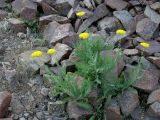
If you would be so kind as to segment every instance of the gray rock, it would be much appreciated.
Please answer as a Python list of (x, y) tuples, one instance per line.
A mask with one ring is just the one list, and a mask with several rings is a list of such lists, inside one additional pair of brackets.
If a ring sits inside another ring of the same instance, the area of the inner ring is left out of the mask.
[(146, 6), (144, 13), (144, 14), (154, 22), (158, 24), (160, 23), (160, 14), (159, 14), (148, 6)]
[(41, 91), (41, 93), (43, 96), (47, 96), (49, 94), (50, 90), (51, 89), (46, 88), (42, 88)]
[(50, 44), (54, 45), (58, 42), (62, 42), (63, 40), (64, 39), (70, 35), (70, 34), (74, 33), (74, 30), (71, 24), (69, 22), (68, 24), (64, 24), (57, 27), (54, 33), (52, 33), (53, 35), (51, 39)]
[(151, 5), (150, 6), (152, 9), (160, 11), (160, 2), (156, 2)]
[(51, 64), (53, 65), (58, 62), (58, 61), (63, 60), (66, 58), (68, 58), (69, 54), (70, 54), (72, 49), (68, 46), (64, 44), (57, 43), (55, 47), (54, 47), (57, 52), (55, 54), (51, 55)]
[(155, 102), (151, 105), (150, 106), (148, 110), (148, 113), (152, 116), (156, 117), (160, 117), (160, 103), (159, 102)]
[(93, 15), (87, 19), (81, 24), (79, 28), (78, 33), (80, 33), (86, 30), (92, 23), (97, 21), (98, 20), (102, 18), (108, 14), (109, 14), (109, 10), (107, 8), (104, 4), (100, 4), (102, 5), (99, 5), (93, 13)]
[(134, 89), (130, 89), (125, 91), (124, 91), (121, 96), (119, 100), (119, 102), (122, 112), (125, 116), (127, 116), (133, 112), (136, 107), (139, 107), (137, 106), (141, 103), (139, 103), (139, 99), (138, 92)]
[(148, 57), (149, 62), (150, 61), (159, 68), (160, 68), (160, 57)]
[(154, 91), (149, 95), (147, 102), (147, 104), (151, 104), (155, 102), (160, 102), (160, 89), (158, 89)]
[(136, 23), (134, 19), (129, 12), (125, 10), (120, 10), (122, 11), (115, 11), (113, 12), (114, 16), (118, 18), (121, 22), (126, 30), (132, 33), (135, 32), (136, 28), (135, 25), (136, 27)]
[(126, 1), (122, 0), (105, 0), (106, 5), (112, 8), (112, 9), (121, 10), (122, 10), (129, 6), (129, 5)]
[(23, 117), (18, 120), (27, 120)]
[(138, 35), (139, 35), (143, 38), (147, 40), (151, 40), (149, 39), (153, 38), (157, 36), (156, 32), (158, 28), (159, 25), (156, 23), (155, 23), (149, 19), (147, 18), (145, 18), (140, 21), (138, 23), (136, 27), (136, 31)]
[(139, 53), (137, 49), (125, 49), (123, 52), (125, 55), (130, 56), (138, 55), (138, 53)]
[(117, 18), (113, 17), (108, 17), (108, 16), (102, 19), (103, 20), (98, 21), (98, 28), (101, 30), (106, 30), (109, 34), (110, 32), (114, 32), (118, 29), (121, 28), (121, 24)]

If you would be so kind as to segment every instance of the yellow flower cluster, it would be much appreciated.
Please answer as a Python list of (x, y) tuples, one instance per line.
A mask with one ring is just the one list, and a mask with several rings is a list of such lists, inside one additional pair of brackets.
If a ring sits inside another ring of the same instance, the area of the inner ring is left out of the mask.
[[(36, 51), (34, 51), (31, 55), (32, 58), (39, 57), (41, 57), (43, 54), (43, 52), (38, 50)], [(57, 53), (56, 52), (56, 50), (54, 49), (48, 49), (47, 53), (50, 55)]]
[(89, 38), (90, 36), (91, 35), (87, 32), (84, 32), (79, 34), (79, 38), (83, 39), (84, 40)]
[(82, 17), (87, 13), (83, 11), (78, 11), (80, 12), (76, 12), (76, 16), (78, 17)]
[(140, 45), (144, 47), (145, 48), (151, 47), (150, 46), (150, 44), (145, 42), (141, 42)]
[(124, 30), (120, 29), (116, 31), (116, 34), (121, 35), (125, 35), (127, 32)]

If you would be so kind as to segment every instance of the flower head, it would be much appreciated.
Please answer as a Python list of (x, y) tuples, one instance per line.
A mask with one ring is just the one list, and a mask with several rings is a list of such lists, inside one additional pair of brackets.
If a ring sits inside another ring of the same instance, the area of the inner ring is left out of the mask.
[(150, 44), (145, 42), (141, 42), (140, 45), (144, 47), (145, 48), (151, 47), (150, 46)]
[(120, 29), (116, 31), (116, 34), (121, 35), (125, 35), (127, 32), (124, 30)]
[(38, 50), (34, 52), (31, 54), (31, 57), (39, 57), (43, 55), (44, 54), (40, 51)]
[(78, 17), (82, 17), (87, 13), (83, 11), (78, 11), (80, 12), (76, 12), (76, 16)]
[(56, 52), (56, 50), (54, 49), (48, 49), (47, 53), (50, 55), (57, 53)]
[(86, 32), (81, 33), (79, 34), (79, 38), (84, 39), (88, 39), (90, 36), (90, 34)]

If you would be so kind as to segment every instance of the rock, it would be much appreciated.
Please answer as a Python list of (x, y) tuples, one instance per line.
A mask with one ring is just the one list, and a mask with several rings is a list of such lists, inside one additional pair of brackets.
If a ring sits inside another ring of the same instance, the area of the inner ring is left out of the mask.
[(17, 32), (17, 37), (21, 38), (22, 39), (26, 38), (26, 34), (25, 34), (21, 32), (19, 32), (18, 34)]
[(67, 112), (69, 116), (69, 118), (77, 120), (81, 120), (82, 118), (86, 119), (90, 119), (88, 118), (91, 117), (92, 113), (92, 111), (86, 110), (82, 108), (77, 105), (75, 104), (77, 103), (69, 102), (67, 105)]
[(100, 92), (98, 88), (94, 87), (93, 87), (90, 92), (88, 96), (89, 103), (92, 103), (90, 104), (94, 106), (98, 105), (98, 100), (99, 94)]
[(118, 29), (122, 28), (121, 27), (121, 24), (117, 18), (113, 17), (108, 17), (108, 16), (102, 19), (103, 20), (98, 21), (98, 26), (99, 30), (105, 30), (108, 32), (106, 33), (114, 32)]
[[(65, 112), (65, 103), (61, 101), (57, 101), (55, 102), (48, 102), (48, 111), (50, 114), (55, 113), (53, 114), (59, 114), (63, 115)], [(60, 115), (58, 115), (58, 116), (59, 116)]]
[(120, 106), (119, 108), (118, 104), (116, 100), (112, 100), (109, 106), (105, 106), (104, 110), (105, 108), (105, 115), (107, 119), (108, 120), (121, 120), (122, 118), (120, 111)]
[(46, 88), (42, 88), (41, 91), (41, 93), (43, 96), (47, 96), (49, 94), (50, 90), (51, 89)]
[(86, 7), (90, 10), (93, 10), (94, 8), (90, 0), (84, 0), (83, 2)]
[(10, 28), (14, 33), (23, 32), (27, 31), (26, 30), (24, 22), (18, 19), (14, 18), (9, 18), (8, 20)]
[(159, 69), (160, 67), (160, 57), (148, 57), (147, 59), (157, 66)]
[(160, 89), (158, 89), (154, 91), (149, 95), (147, 102), (147, 104), (151, 104), (155, 102), (160, 102)]
[(108, 14), (109, 14), (109, 11), (105, 5), (106, 4), (102, 4), (100, 5), (99, 5), (93, 13), (93, 15), (87, 19), (81, 24), (79, 28), (78, 33), (80, 33), (84, 31), (91, 25), (92, 25), (93, 22), (95, 22), (100, 19), (104, 17)]
[(75, 66), (74, 62), (68, 59), (67, 60), (63, 60), (61, 63), (63, 67), (65, 67), (67, 72), (74, 72), (75, 70)]
[(128, 56), (134, 56), (139, 54), (137, 53), (139, 53), (137, 49), (126, 49), (123, 51), (123, 55), (124, 54)]
[(1, 119), (0, 120), (14, 120), (11, 118), (3, 118)]
[(57, 52), (55, 54), (51, 55), (51, 64), (53, 65), (57, 62), (61, 60), (63, 60), (67, 58), (68, 58), (69, 54), (70, 54), (72, 49), (68, 46), (64, 44), (57, 43), (55, 47), (54, 48)]
[(113, 15), (119, 19), (123, 25), (124, 27), (127, 31), (132, 33), (135, 32), (136, 28), (135, 25), (136, 27), (136, 23), (134, 19), (129, 12), (125, 10), (120, 10), (122, 11), (115, 11), (114, 10)]
[(160, 117), (160, 103), (159, 102), (155, 102), (151, 105), (150, 106), (148, 110), (148, 113), (152, 116), (156, 117)]
[(68, 13), (72, 7), (73, 3), (74, 5), (75, 0), (56, 0), (55, 5), (54, 3), (54, 8), (57, 10), (60, 15), (67, 16)]
[(144, 56), (149, 56), (155, 54), (153, 53), (157, 53), (160, 52), (160, 47), (158, 42), (154, 41), (148, 41), (146, 42), (150, 44), (150, 47), (146, 48), (142, 47), (144, 46), (139, 45), (135, 48), (142, 52)]
[(62, 42), (63, 40), (64, 39), (70, 35), (70, 34), (74, 33), (74, 30), (71, 24), (69, 22), (68, 24), (64, 24), (57, 27), (54, 33), (52, 33), (53, 35), (51, 39), (50, 44), (54, 45), (58, 42)]
[(160, 2), (156, 2), (150, 5), (150, 6), (152, 9), (160, 11)]
[(115, 43), (122, 42), (123, 40), (123, 42), (127, 40), (125, 38), (130, 34), (120, 35), (116, 34), (115, 36), (115, 34), (113, 35), (109, 37), (108, 37), (106, 41), (109, 43)]
[(160, 23), (160, 14), (159, 14), (148, 6), (146, 6), (144, 13), (144, 14), (154, 22), (158, 24)]
[(143, 111), (144, 113), (143, 109), (143, 107), (142, 109), (139, 105), (131, 114), (131, 116), (133, 119), (134, 120), (138, 120), (144, 116), (143, 113), (144, 115)]
[(147, 40), (149, 40), (157, 36), (156, 33), (157, 30), (159, 25), (156, 23), (155, 23), (149, 19), (147, 18), (145, 18), (140, 21), (138, 23), (136, 27), (136, 31), (138, 35), (139, 35), (143, 38)]
[(45, 15), (49, 15), (59, 13), (51, 6), (50, 5), (50, 4), (43, 1), (39, 4), (42, 6), (42, 9)]
[(120, 0), (105, 0), (106, 5), (113, 9), (120, 10), (122, 10), (128, 7), (129, 5), (126, 1)]
[(33, 2), (30, 0), (14, 0), (16, 1), (12, 2), (12, 7), (13, 9), (16, 14), (20, 15), (21, 18), (29, 20), (34, 20), (36, 18), (37, 8), (37, 4)]
[(6, 11), (2, 10), (0, 10), (0, 20), (4, 20), (2, 19), (7, 18), (8, 14)]
[(11, 93), (10, 93), (6, 91), (2, 91), (4, 92), (0, 92), (0, 118), (3, 118), (7, 111), (8, 111), (8, 106), (9, 108), (11, 100), (12, 96)]
[(121, 96), (119, 100), (119, 105), (120, 103), (121, 110), (124, 115), (127, 116), (132, 113), (137, 106), (138, 108), (139, 103), (139, 99), (138, 92), (134, 89), (131, 89), (124, 91)]
[(6, 1), (7, 0), (0, 0), (0, 8), (5, 8), (7, 6)]
[(35, 50), (30, 50), (25, 52), (20, 54), (19, 57), (19, 62), (23, 65), (21, 66), (28, 68), (26, 69), (30, 69), (31, 73), (32, 74), (33, 74), (40, 69), (40, 67), (44, 65), (46, 63), (50, 61), (50, 57), (47, 53), (42, 51), (43, 53), (43, 55), (39, 57), (32, 58), (31, 55), (34, 51)]
[(142, 74), (142, 78), (141, 78), (138, 80), (137, 80), (133, 86), (137, 88), (146, 92), (150, 92), (154, 90), (158, 85), (159, 75), (159, 71), (153, 70), (145, 70)]
[(72, 7), (68, 13), (67, 18), (71, 20), (76, 18), (76, 16), (73, 8)]

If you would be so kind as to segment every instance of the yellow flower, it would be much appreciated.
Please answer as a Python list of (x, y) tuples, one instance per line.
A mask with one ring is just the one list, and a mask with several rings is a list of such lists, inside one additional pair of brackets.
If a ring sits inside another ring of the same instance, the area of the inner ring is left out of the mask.
[(124, 30), (123, 30), (120, 29), (116, 31), (116, 34), (121, 35), (125, 35), (127, 32)]
[(79, 38), (84, 39), (88, 39), (90, 36), (90, 34), (86, 32), (81, 33), (79, 34)]
[(76, 12), (76, 16), (78, 17), (82, 17), (87, 13), (83, 11), (78, 11), (80, 12)]
[(37, 50), (38, 51), (33, 52), (31, 55), (31, 57), (39, 57), (43, 55), (43, 53), (42, 52)]
[(150, 44), (145, 42), (143, 42), (139, 44), (145, 48), (151, 47), (150, 46)]
[(51, 55), (56, 53), (56, 50), (54, 49), (48, 49), (47, 53)]

